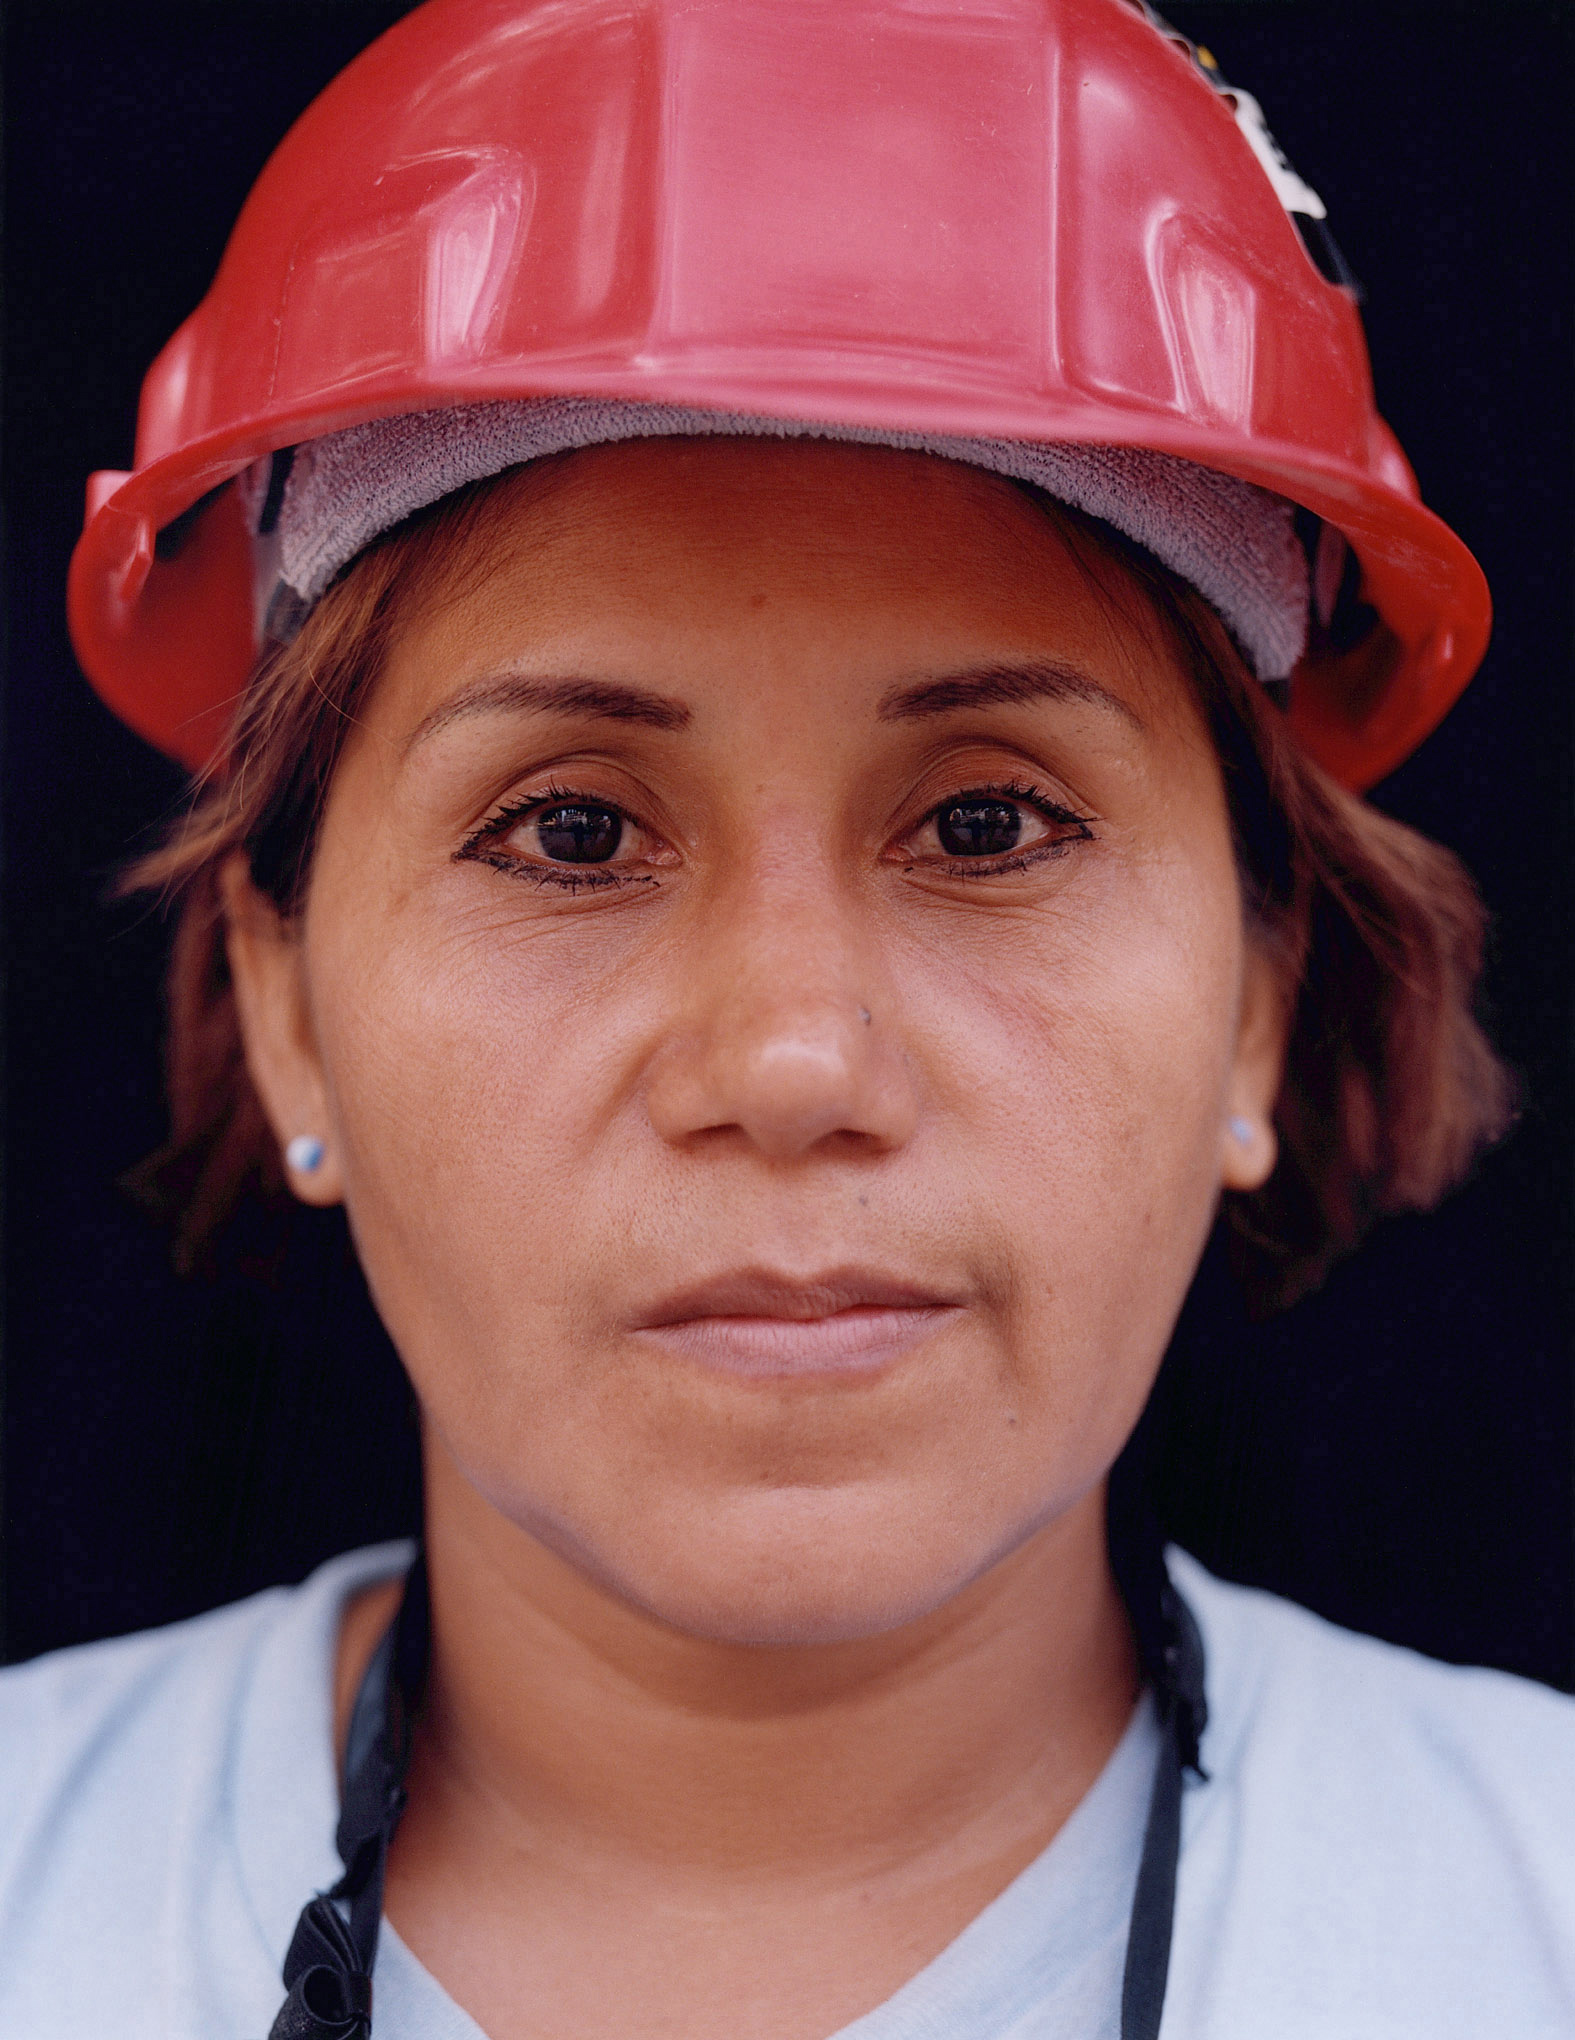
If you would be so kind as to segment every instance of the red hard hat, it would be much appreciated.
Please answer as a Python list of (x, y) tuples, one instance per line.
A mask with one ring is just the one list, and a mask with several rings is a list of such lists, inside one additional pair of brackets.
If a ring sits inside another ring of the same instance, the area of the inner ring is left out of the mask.
[(1387, 664), (1310, 657), (1292, 682), (1291, 717), (1306, 747), (1348, 785), (1365, 786), (1400, 760), (1443, 716), (1482, 658), (1491, 616), (1484, 576), (1460, 540), (1421, 505), (1409, 466), (1377, 413), (1354, 295), (1319, 272), (1288, 210), (1322, 211), (1272, 148), (1256, 112), (1135, 0), (429, 0), (365, 51), (313, 104), (281, 144), (246, 202), (210, 292), (153, 364), (143, 389), (134, 472), (95, 474), (70, 577), (71, 630), (82, 665), (110, 707), (156, 744), (193, 765), (212, 755), (255, 654), (251, 546), (232, 478), (262, 455), (374, 418), (482, 400), (573, 393), (957, 436), (1143, 446), (1251, 481), (1300, 504), (1345, 534), (1361, 566), (1361, 595), (1397, 639)]

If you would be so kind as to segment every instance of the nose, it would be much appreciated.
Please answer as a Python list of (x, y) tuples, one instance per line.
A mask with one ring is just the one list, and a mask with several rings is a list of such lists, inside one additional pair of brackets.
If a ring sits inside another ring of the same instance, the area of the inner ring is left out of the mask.
[(790, 1160), (830, 1145), (876, 1154), (899, 1147), (912, 1136), (918, 1115), (914, 1074), (902, 1043), (898, 1002), (853, 901), (839, 900), (828, 881), (784, 886), (761, 882), (710, 911), (701, 952), (685, 955), (689, 979), (674, 1022), (648, 1068), (646, 1090), (651, 1122), (662, 1139), (682, 1146), (731, 1133), (771, 1160)]

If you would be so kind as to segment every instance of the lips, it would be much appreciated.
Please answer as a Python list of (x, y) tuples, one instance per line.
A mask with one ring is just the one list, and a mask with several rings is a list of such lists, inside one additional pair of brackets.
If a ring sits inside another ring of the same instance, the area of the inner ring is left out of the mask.
[(960, 1297), (878, 1271), (841, 1267), (800, 1279), (760, 1269), (734, 1271), (675, 1293), (642, 1312), (635, 1329), (642, 1342), (655, 1343), (718, 1372), (759, 1379), (825, 1375), (869, 1375), (890, 1366), (917, 1347), (962, 1307)]

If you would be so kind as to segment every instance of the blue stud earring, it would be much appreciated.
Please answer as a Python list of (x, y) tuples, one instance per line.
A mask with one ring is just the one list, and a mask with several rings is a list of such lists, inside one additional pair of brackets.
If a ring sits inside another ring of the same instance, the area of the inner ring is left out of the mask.
[(1252, 1142), (1255, 1131), (1254, 1123), (1246, 1117), (1237, 1115), (1230, 1118), (1229, 1123), (1231, 1134), (1238, 1144), (1247, 1145)]
[(293, 1137), (288, 1143), (285, 1150), (285, 1159), (290, 1169), (305, 1174), (312, 1174), (321, 1166), (326, 1151), (324, 1143), (315, 1137), (303, 1134)]

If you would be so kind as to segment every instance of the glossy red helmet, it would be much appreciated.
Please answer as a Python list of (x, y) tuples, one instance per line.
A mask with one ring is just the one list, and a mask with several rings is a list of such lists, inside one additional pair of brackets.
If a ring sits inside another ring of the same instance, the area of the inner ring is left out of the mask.
[(1382, 659), (1310, 655), (1292, 681), (1291, 716), (1306, 747), (1348, 785), (1368, 785), (1419, 743), (1467, 683), (1485, 648), (1491, 612), (1483, 574), (1459, 539), (1421, 505), (1412, 472), (1376, 410), (1357, 304), (1318, 238), (1322, 207), (1273, 150), (1254, 103), (1135, 0), (430, 0), (365, 51), (315, 102), (281, 144), (246, 202), (211, 290), (148, 371), (132, 472), (95, 474), (69, 584), (73, 642), (104, 700), (158, 746), (195, 765), (212, 755), (255, 654), (251, 542), (233, 477), (263, 455), (373, 419), (482, 400), (570, 394), (953, 436), (1147, 447), (1262, 485), (1342, 532), (1361, 566), (1360, 598), (1387, 626)]

